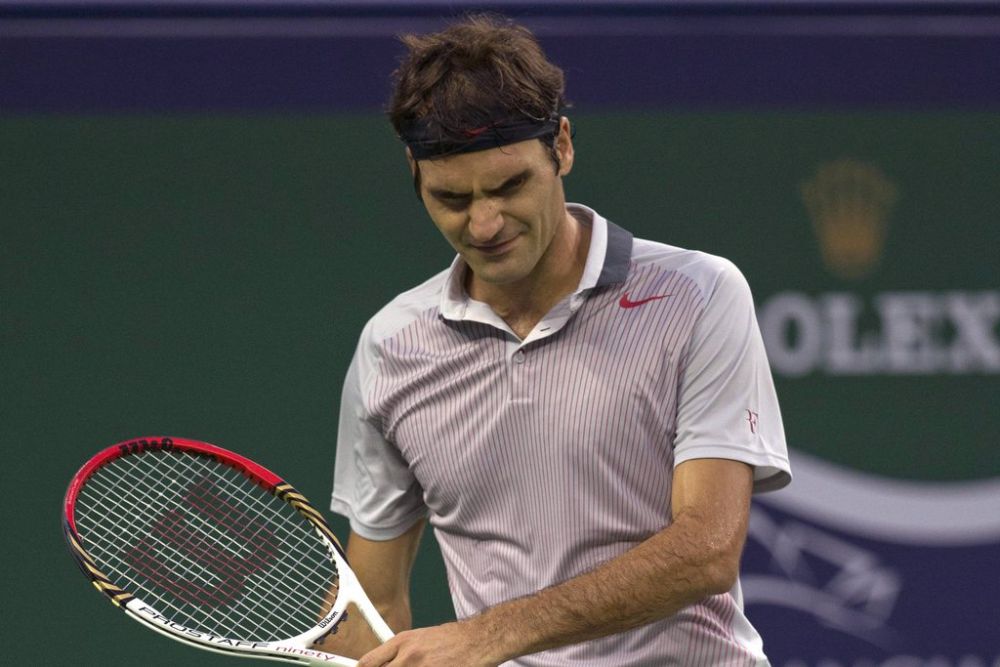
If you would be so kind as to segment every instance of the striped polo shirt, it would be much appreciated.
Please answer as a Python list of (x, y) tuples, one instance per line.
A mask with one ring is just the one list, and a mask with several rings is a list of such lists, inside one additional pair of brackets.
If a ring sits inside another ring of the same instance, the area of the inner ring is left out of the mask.
[[(592, 230), (589, 251), (581, 282), (521, 340), (486, 304), (470, 299), (463, 288), (466, 266), (458, 257), (449, 269), (389, 302), (365, 327), (344, 384), (331, 509), (349, 518), (353, 531), (374, 541), (396, 537), (425, 515), (439, 542), (457, 615), (463, 617), (576, 576), (632, 548), (669, 524), (673, 467), (688, 459), (725, 457), (753, 466), (756, 491), (780, 488), (791, 479), (778, 404), (747, 283), (734, 264), (714, 256), (639, 239), (584, 206), (568, 204), (569, 213)], [(520, 666), (677, 665), (686, 667), (765, 664), (761, 639), (743, 614), (739, 583), (729, 593), (712, 596), (666, 619), (629, 631), (521, 658), (507, 664)]]

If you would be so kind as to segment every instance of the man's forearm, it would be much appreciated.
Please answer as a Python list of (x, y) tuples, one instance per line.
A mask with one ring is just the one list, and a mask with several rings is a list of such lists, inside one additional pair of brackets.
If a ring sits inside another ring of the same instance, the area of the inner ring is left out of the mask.
[(710, 595), (730, 590), (737, 576), (739, 560), (747, 528), (753, 469), (743, 463), (720, 459), (694, 459), (675, 468), (671, 493), (672, 523), (637, 546), (589, 572), (528, 596), (504, 602), (465, 620), (402, 633), (362, 657), (358, 667), (381, 667), (395, 662), (416, 667), (429, 667), (442, 664), (458, 664), (473, 667), (494, 667), (513, 658), (621, 632), (664, 618)]
[(473, 626), (476, 635), (484, 639), (483, 648), (499, 663), (512, 658), (627, 630), (664, 618), (712, 594), (728, 591), (734, 583), (745, 532), (744, 521), (733, 520), (731, 528), (713, 534), (718, 540), (705, 540), (704, 517), (691, 514), (677, 517), (673, 524), (627, 552), (587, 573), (529, 596), (503, 603), (465, 621)]

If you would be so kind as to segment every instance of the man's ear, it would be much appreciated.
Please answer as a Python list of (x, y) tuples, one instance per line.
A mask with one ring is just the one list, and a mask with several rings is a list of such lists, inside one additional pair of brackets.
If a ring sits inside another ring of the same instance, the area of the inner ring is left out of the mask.
[(419, 167), (408, 146), (405, 150), (406, 158), (410, 169), (416, 196), (421, 201), (423, 201), (421, 190), (421, 181)]
[(559, 133), (556, 139), (555, 149), (559, 158), (559, 175), (564, 176), (568, 175), (572, 168), (574, 160), (574, 149), (572, 139), (570, 120), (563, 115), (560, 119), (560, 126)]

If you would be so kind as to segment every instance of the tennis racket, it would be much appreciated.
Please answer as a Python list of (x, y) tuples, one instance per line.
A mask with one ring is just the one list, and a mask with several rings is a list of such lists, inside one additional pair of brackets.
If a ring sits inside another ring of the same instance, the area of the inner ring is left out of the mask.
[(349, 603), (354, 604), (382, 643), (394, 635), (361, 588), (339, 543), (320, 513), (293, 487), (255, 462), (214, 445), (180, 438), (158, 437), (127, 441), (102, 450), (81, 468), (70, 484), (64, 502), (64, 531), (72, 555), (94, 586), (141, 624), (184, 643), (220, 653), (298, 663), (352, 667), (357, 661), (309, 648), (313, 643), (338, 629)]

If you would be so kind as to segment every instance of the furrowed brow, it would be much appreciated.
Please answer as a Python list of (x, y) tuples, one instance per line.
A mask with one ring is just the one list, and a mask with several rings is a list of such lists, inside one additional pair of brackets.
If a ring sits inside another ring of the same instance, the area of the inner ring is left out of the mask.
[[(496, 188), (485, 189), (484, 193), (489, 196), (499, 196), (504, 194), (513, 188), (530, 179), (534, 172), (529, 168), (515, 174), (508, 178)], [(471, 198), (473, 193), (467, 192), (459, 192), (450, 190), (446, 188), (428, 188), (427, 191), (431, 196), (439, 200), (446, 201), (453, 201)]]
[(428, 188), (428, 193), (433, 197), (440, 200), (448, 201), (459, 200), (471, 197), (471, 193), (465, 193), (457, 192), (442, 188)]
[(499, 187), (485, 190), (486, 194), (493, 196), (502, 195), (531, 178), (533, 171), (531, 168), (527, 168), (505, 180)]

